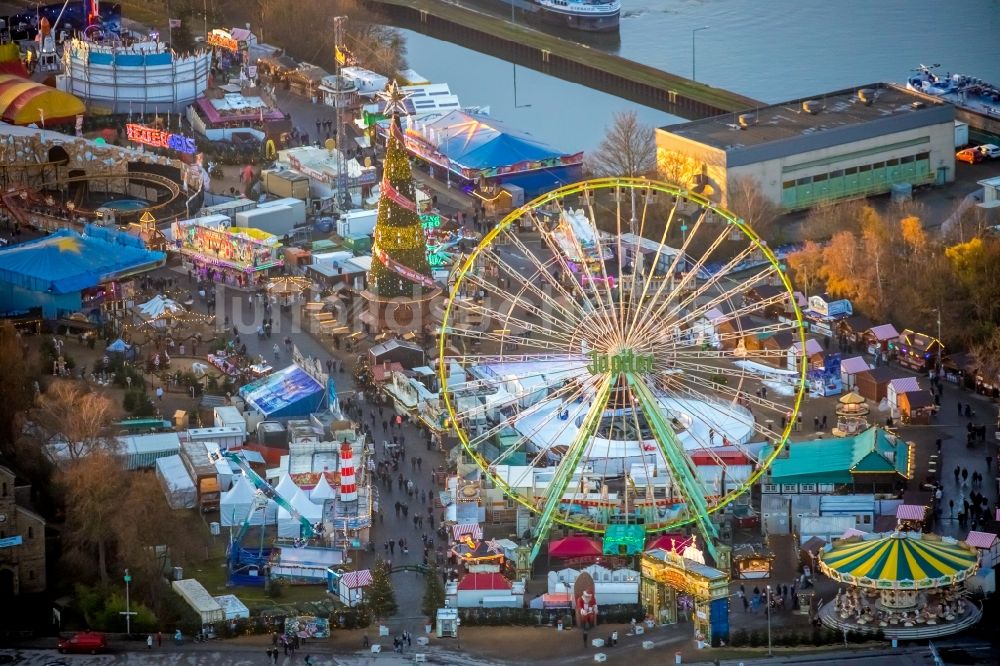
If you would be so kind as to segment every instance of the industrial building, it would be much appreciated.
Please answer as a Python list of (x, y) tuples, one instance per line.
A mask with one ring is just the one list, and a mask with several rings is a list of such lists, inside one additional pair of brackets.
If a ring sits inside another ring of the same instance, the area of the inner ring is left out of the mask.
[(954, 179), (954, 108), (949, 104), (921, 96), (891, 84), (873, 84), (746, 111), (658, 128), (656, 134), (658, 160), (668, 176), (690, 181), (682, 183), (724, 205), (738, 183), (752, 181), (767, 197), (784, 210), (803, 209), (826, 202), (876, 195), (896, 190), (906, 193), (910, 186), (949, 182)]

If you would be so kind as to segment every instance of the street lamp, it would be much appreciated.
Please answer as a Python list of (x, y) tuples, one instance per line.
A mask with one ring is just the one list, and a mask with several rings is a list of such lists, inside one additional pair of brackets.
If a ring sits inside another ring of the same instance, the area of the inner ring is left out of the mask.
[(126, 588), (126, 611), (119, 613), (125, 616), (126, 620), (127, 634), (131, 635), (130, 623), (132, 615), (138, 614), (130, 611), (130, 592), (129, 585), (132, 579), (129, 573), (128, 569), (125, 570), (124, 580)]
[[(531, 107), (531, 104), (523, 104), (519, 105), (517, 101), (517, 66), (515, 61), (513, 61), (513, 52), (512, 54), (513, 82), (513, 99), (514, 109), (527, 108)], [(515, 10), (515, 3), (511, 3), (511, 23), (516, 25)]]
[(701, 26), (703, 27), (696, 28), (692, 30), (692, 48), (691, 52), (692, 66), (692, 80), (696, 82), (696, 71), (695, 48), (695, 37), (697, 32), (709, 29), (709, 26)]
[(765, 599), (767, 614), (768, 647), (768, 656), (773, 656), (772, 649), (771, 622), (771, 587), (768, 583), (766, 587), (766, 599)]

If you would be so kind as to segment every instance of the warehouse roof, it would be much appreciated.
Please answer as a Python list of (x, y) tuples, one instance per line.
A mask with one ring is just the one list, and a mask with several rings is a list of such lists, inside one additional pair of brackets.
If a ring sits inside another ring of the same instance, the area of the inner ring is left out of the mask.
[[(891, 84), (877, 83), (788, 101), (757, 109), (748, 109), (744, 114), (726, 114), (685, 123), (665, 126), (661, 130), (721, 149), (729, 153), (760, 145), (862, 125), (882, 120), (907, 118), (917, 126), (946, 122), (953, 117), (953, 110), (949, 104)], [(859, 97), (860, 90), (873, 91), (874, 100), (869, 106)], [(805, 102), (813, 102), (815, 113), (807, 112), (804, 107)], [(748, 126), (741, 130), (739, 119), (743, 115)]]

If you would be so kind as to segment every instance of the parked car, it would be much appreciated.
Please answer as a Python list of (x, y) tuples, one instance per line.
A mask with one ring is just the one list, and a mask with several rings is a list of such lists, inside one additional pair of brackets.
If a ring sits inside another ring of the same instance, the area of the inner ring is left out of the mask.
[(61, 653), (84, 653), (95, 654), (106, 651), (107, 647), (107, 640), (105, 635), (101, 633), (85, 631), (86, 632), (79, 632), (67, 639), (61, 639), (58, 644), (58, 651)]
[(968, 148), (958, 151), (956, 154), (956, 160), (970, 164), (976, 164), (983, 161), (984, 157), (982, 152), (975, 148)]
[(992, 159), (1000, 158), (1000, 146), (992, 144), (984, 144), (976, 147), (976, 149), (985, 157)]

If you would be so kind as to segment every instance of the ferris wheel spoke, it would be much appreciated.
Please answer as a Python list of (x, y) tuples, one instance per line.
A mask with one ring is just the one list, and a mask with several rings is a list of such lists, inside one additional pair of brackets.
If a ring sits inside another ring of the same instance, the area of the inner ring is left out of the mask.
[(564, 324), (560, 326), (558, 322), (554, 322), (558, 329), (551, 328), (541, 323), (532, 322), (512, 315), (513, 308), (524, 306), (511, 299), (510, 304), (510, 310), (504, 311), (479, 303), (464, 303), (460, 306), (462, 311), (480, 320), (478, 323), (483, 326), (494, 324), (501, 325), (505, 329), (513, 327), (525, 332), (541, 333), (544, 338), (561, 340), (568, 344), (573, 342), (572, 334), (566, 332)]
[[(535, 283), (538, 277), (545, 275), (548, 282), (551, 278), (548, 269), (550, 262), (540, 263), (530, 254), (536, 267), (535, 273), (531, 275), (526, 275), (516, 270), (497, 254), (493, 254), (494, 258), (494, 264), (509, 277), (516, 280), (545, 306), (554, 313), (561, 313), (565, 320), (575, 323), (579, 323), (581, 316), (578, 305), (573, 312), (563, 303), (546, 292)], [(530, 308), (536, 312), (536, 316), (552, 316), (546, 310), (532, 303)], [(565, 303), (576, 303), (569, 294), (562, 290), (565, 297)], [(498, 286), (491, 285), (491, 289), (495, 289), (501, 293), (509, 293)], [(479, 280), (483, 280), (479, 276), (475, 276)]]
[(553, 232), (530, 211), (528, 215), (539, 232), (540, 237), (558, 263), (563, 275), (568, 276), (574, 292), (586, 305), (587, 312), (595, 319), (594, 323), (606, 333), (610, 333), (610, 328), (602, 321), (603, 311), (590, 297), (586, 290), (582, 288), (572, 271), (567, 261), (563, 251), (555, 240)]
[[(586, 311), (587, 307), (581, 308), (580, 297), (587, 302), (590, 312), (596, 311), (592, 304), (577, 288), (578, 297), (574, 297), (561, 283), (557, 278), (549, 273), (548, 269), (549, 265), (558, 267), (560, 271), (565, 271), (565, 274), (569, 274), (569, 269), (558, 249), (553, 247), (546, 242), (546, 245), (553, 254), (553, 258), (546, 262), (540, 262), (537, 257), (516, 235), (511, 233), (509, 237), (511, 244), (518, 248), (524, 256), (530, 257), (544, 269), (539, 272), (550, 286), (564, 298), (566, 303), (573, 303), (577, 311), (573, 318), (577, 319), (581, 318), (583, 313), (578, 312), (582, 309)], [(541, 231), (540, 222), (532, 213), (527, 213), (534, 223)], [(545, 234), (541, 234), (542, 240), (546, 241)]]
[[(623, 303), (619, 302), (619, 306), (615, 308), (615, 298), (612, 292), (612, 286), (607, 273), (607, 263), (605, 259), (604, 234), (598, 225), (594, 206), (594, 197), (593, 193), (588, 193), (586, 206), (587, 216), (593, 234), (599, 260), (600, 274), (600, 281), (596, 287), (599, 291), (603, 286), (607, 300), (607, 305), (615, 329), (620, 338), (623, 334), (621, 311)], [(615, 193), (616, 205), (616, 228), (620, 251), (621, 218), (621, 192), (617, 189)], [(621, 276), (619, 273), (615, 287), (620, 293), (621, 285)], [(619, 255), (611, 255), (621, 262), (621, 256), (619, 251)], [(576, 243), (579, 247), (579, 238)]]
[[(520, 413), (508, 415), (488, 431), (469, 441), (469, 445), (477, 448), (510, 427), (519, 433), (518, 439), (503, 452), (500, 457), (491, 461), (492, 468), (500, 464), (524, 445), (533, 441), (551, 421), (565, 411), (565, 405), (575, 402), (593, 388), (594, 380), (567, 385), (554, 392), (543, 402), (528, 408)], [(550, 408), (549, 414), (528, 433), (522, 433), (515, 428), (517, 420), (544, 407)], [(568, 427), (576, 419), (566, 418), (564, 423), (554, 435), (557, 440), (561, 438)], [(530, 462), (530, 466), (534, 467), (549, 450), (545, 447), (539, 447), (539, 450)], [(574, 414), (584, 411), (585, 407), (582, 402)], [(551, 409), (552, 404), (557, 400), (561, 401), (556, 409)], [(517, 481), (523, 481), (523, 474)]]
[[(638, 333), (641, 336), (647, 335), (651, 325), (661, 317), (669, 320), (681, 313), (686, 305), (694, 302), (697, 297), (716, 284), (724, 274), (728, 273), (732, 266), (738, 265), (756, 250), (755, 246), (751, 244), (729, 261), (725, 267), (711, 276), (699, 287), (693, 289), (691, 293), (675, 304), (671, 299), (666, 299), (656, 307)], [(704, 267), (705, 261), (729, 235), (724, 231), (715, 238), (712, 244), (698, 260), (693, 268), (684, 275), (675, 289), (677, 293), (681, 293), (692, 279), (696, 279)]]
[[(687, 260), (689, 246), (701, 228), (707, 216), (707, 210), (703, 210), (697, 219), (689, 235), (685, 236), (681, 247), (674, 256), (668, 269), (664, 275), (665, 279), (661, 281), (653, 295), (648, 301), (655, 302), (662, 300), (664, 291), (669, 284), (674, 293), (679, 293), (679, 288), (674, 286), (674, 275), (676, 274), (678, 265), (682, 259)], [(630, 342), (637, 338), (635, 331), (639, 328), (645, 328), (646, 318), (647, 289), (644, 288), (643, 295), (634, 308), (634, 315), (628, 329), (628, 338)], [(657, 262), (650, 265), (650, 270), (645, 281), (647, 285), (652, 282)], [(676, 199), (667, 223), (672, 221), (677, 210), (680, 200)], [(667, 229), (666, 227), (660, 244), (661, 248), (665, 245)], [(693, 267), (689, 269), (689, 273), (694, 271)]]
[[(686, 312), (673, 322), (677, 325), (682, 326), (686, 323), (705, 314), (710, 310), (727, 301), (731, 303), (734, 298), (743, 298), (746, 291), (752, 288), (762, 281), (777, 273), (777, 269), (771, 267), (758, 273), (737, 284), (732, 288), (717, 293), (707, 300)], [(784, 292), (750, 303), (745, 303), (728, 314), (729, 318), (753, 313), (775, 305), (782, 305), (791, 297)], [(686, 306), (697, 301), (692, 299), (684, 305)]]
[(493, 401), (488, 404), (479, 404), (462, 411), (457, 411), (455, 416), (464, 420), (473, 415), (481, 415), (491, 409), (501, 409), (508, 406), (517, 405), (521, 400), (532, 396), (539, 392), (552, 389), (561, 390), (563, 384), (572, 384), (570, 377), (556, 377), (548, 378), (543, 374), (534, 374), (511, 378), (498, 379), (491, 377), (487, 377), (455, 386), (452, 392), (457, 398), (468, 397), (482, 398), (492, 394), (485, 393), (480, 389), (495, 388), (497, 384), (518, 383), (537, 378), (541, 381), (514, 391), (507, 391), (508, 397)]
[(698, 522), (706, 537), (706, 543), (710, 544), (712, 539), (717, 537), (717, 532), (709, 517), (710, 509), (695, 474), (690, 465), (690, 460), (683, 452), (683, 447), (678, 440), (676, 434), (658, 409), (658, 401), (644, 381), (628, 374), (628, 381), (632, 394), (639, 402), (647, 418), (654, 438), (675, 482), (679, 485), (687, 505), (688, 514)]
[(531, 561), (536, 557), (543, 541), (552, 525), (566, 490), (584, 453), (588, 442), (596, 430), (608, 401), (613, 381), (611, 375), (602, 377), (594, 399), (584, 417), (575, 439), (570, 446), (566, 454), (559, 463), (551, 481), (547, 487), (538, 527), (538, 534), (530, 555)]
[[(650, 263), (648, 273), (644, 274), (642, 289), (638, 302), (636, 304), (634, 289), (636, 267), (633, 267), (632, 291), (630, 293), (630, 306), (631, 310), (627, 324), (627, 330), (631, 331), (635, 328), (642, 305), (645, 301), (654, 278), (661, 254), (666, 246), (666, 240), (679, 206), (680, 199), (676, 198), (670, 210), (653, 259)], [(672, 281), (676, 267), (684, 253), (687, 246), (686, 241), (681, 249), (676, 251), (666, 272), (656, 292), (660, 293), (665, 284)], [(635, 241), (634, 256), (637, 263), (640, 256), (641, 234)]]
[[(593, 391), (597, 382), (593, 380), (580, 383), (572, 393), (567, 393), (558, 406), (553, 409), (548, 405), (550, 409), (549, 414), (528, 433), (521, 434), (518, 440), (499, 458), (495, 464), (500, 464), (525, 444), (534, 441), (554, 419), (559, 418), (564, 422), (553, 435), (552, 441), (561, 441), (564, 437), (571, 424), (575, 423), (578, 417), (583, 416), (589, 407), (581, 399), (589, 392)], [(523, 482), (528, 471), (535, 469), (550, 452), (550, 447), (539, 446), (538, 450), (529, 462), (525, 470), (517, 478), (515, 483), (516, 487)], [(570, 412), (570, 408), (565, 406), (576, 403), (574, 411)], [(507, 427), (514, 427), (508, 421)], [(561, 414), (565, 414), (565, 418), (561, 418)]]
[(459, 328), (448, 326), (442, 328), (442, 334), (455, 335), (466, 341), (495, 342), (501, 345), (512, 345), (514, 352), (521, 348), (528, 349), (544, 349), (556, 352), (566, 352), (566, 345), (562, 342), (513, 334), (509, 329), (499, 329), (492, 331), (486, 331), (469, 328)]

